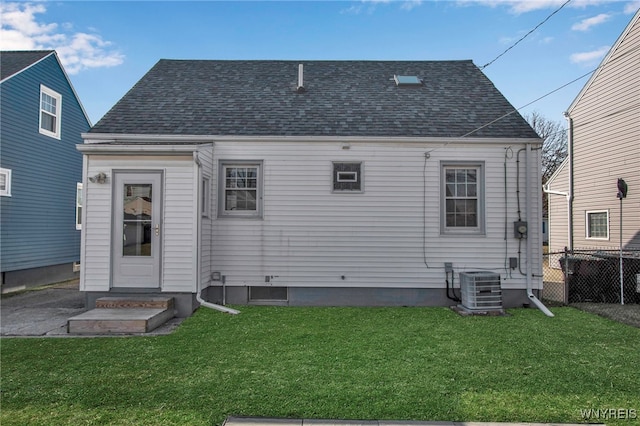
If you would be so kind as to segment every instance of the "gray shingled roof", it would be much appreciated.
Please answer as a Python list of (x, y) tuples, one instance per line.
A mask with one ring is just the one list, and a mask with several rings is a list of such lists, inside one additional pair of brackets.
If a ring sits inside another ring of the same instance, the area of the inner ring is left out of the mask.
[(53, 50), (40, 50), (36, 51), (0, 51), (0, 81), (19, 72), (50, 54), (54, 52)]
[[(91, 129), (92, 133), (186, 135), (298, 136), (459, 137), (514, 110), (512, 106), (478, 68), (470, 61), (227, 61), (205, 60), (161, 60)], [(515, 113), (474, 133), (474, 137), (538, 138), (536, 134), (519, 114)], [(392, 78), (396, 75), (417, 75), (424, 82), (421, 86), (397, 87)], [(304, 93), (296, 92), (299, 62), (304, 64)]]

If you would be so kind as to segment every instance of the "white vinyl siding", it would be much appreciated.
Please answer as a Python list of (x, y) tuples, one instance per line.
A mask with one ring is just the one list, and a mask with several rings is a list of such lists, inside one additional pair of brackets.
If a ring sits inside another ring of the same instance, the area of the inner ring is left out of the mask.
[(40, 85), (40, 102), (39, 125), (39, 132), (44, 135), (59, 139), (61, 138), (62, 95), (43, 85)]
[[(505, 219), (510, 225), (518, 219), (516, 197), (516, 159), (507, 160), (507, 202), (505, 207), (504, 144), (438, 147), (425, 162), (425, 146), (388, 143), (353, 143), (350, 150), (342, 150), (340, 143), (322, 142), (216, 142), (214, 165), (221, 167), (220, 160), (262, 160), (263, 190), (263, 220), (252, 221), (227, 217), (213, 220), (212, 270), (220, 271), (229, 286), (260, 286), (440, 288), (444, 286), (444, 262), (452, 262), (456, 273), (467, 270), (492, 269), (504, 275), (503, 288), (524, 288), (526, 278), (505, 269), (505, 257), (518, 257), (518, 243), (511, 235), (504, 241)], [(443, 235), (440, 228), (441, 196), (441, 163), (457, 164), (472, 160), (475, 165), (484, 164), (485, 201), (484, 234)], [(336, 161), (366, 163), (367, 191), (354, 197), (327, 190), (327, 180)], [(533, 201), (532, 218), (527, 218), (530, 229), (541, 230), (539, 153), (535, 150), (530, 161), (532, 169), (529, 192)], [(530, 232), (534, 248), (533, 259), (534, 287), (541, 285), (541, 242), (539, 232)], [(520, 173), (521, 207), (525, 210), (525, 167), (521, 164)], [(265, 285), (265, 276), (274, 277)], [(221, 185), (212, 185), (220, 191)]]
[(113, 170), (164, 170), (163, 193), (163, 221), (162, 234), (161, 287), (162, 291), (195, 292), (197, 273), (197, 235), (196, 237), (198, 211), (199, 187), (196, 166), (191, 156), (165, 156), (159, 157), (147, 156), (90, 156), (87, 162), (86, 175), (93, 176), (104, 171), (108, 177), (107, 184), (88, 183), (84, 205), (86, 221), (83, 232), (83, 253), (81, 283), (81, 291), (108, 291), (110, 287), (112, 210), (112, 192), (111, 181)]

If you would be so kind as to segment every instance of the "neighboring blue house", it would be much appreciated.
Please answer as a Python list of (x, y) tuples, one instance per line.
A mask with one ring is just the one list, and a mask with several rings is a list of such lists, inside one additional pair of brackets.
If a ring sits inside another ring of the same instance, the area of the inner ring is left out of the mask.
[(75, 277), (79, 268), (80, 254), (82, 193), (82, 156), (74, 147), (82, 141), (81, 134), (90, 128), (90, 122), (55, 51), (0, 51), (0, 109), (1, 113), (0, 146), (0, 264), (2, 293), (30, 286), (46, 284)]

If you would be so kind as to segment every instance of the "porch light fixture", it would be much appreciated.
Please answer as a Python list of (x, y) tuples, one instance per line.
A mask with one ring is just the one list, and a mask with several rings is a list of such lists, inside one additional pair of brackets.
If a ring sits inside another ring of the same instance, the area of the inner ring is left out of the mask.
[(103, 172), (101, 172), (96, 175), (92, 177), (89, 177), (89, 181), (93, 183), (103, 184), (106, 183), (107, 179), (107, 175)]

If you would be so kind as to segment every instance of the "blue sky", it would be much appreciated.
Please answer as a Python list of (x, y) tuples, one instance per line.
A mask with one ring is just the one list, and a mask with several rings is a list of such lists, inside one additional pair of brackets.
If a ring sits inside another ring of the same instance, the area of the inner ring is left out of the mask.
[[(192, 59), (389, 60), (447, 60), (470, 59), (479, 66), (489, 63), (561, 7), (568, 0), (364, 0), (352, 1), (206, 1), (184, 2), (158, 1), (93, 1), (1, 2), (0, 49), (9, 50), (56, 49), (92, 122), (96, 123), (160, 58)], [(640, 1), (571, 0), (534, 32), (486, 68), (484, 72), (515, 107), (519, 108), (596, 68), (640, 6)], [(523, 115), (536, 111), (552, 121), (563, 121), (562, 115), (587, 80), (585, 78), (521, 110)]]

